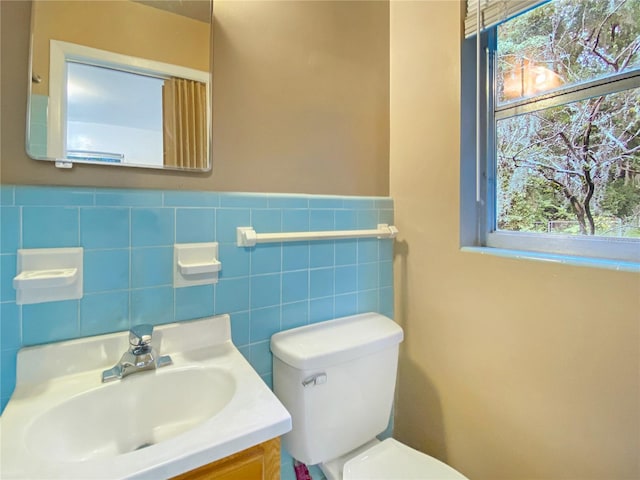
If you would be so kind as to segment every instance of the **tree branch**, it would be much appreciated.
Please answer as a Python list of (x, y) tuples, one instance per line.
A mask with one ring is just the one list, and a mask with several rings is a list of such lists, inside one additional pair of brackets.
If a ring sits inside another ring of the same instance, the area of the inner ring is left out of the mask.
[(582, 177), (584, 172), (573, 170), (563, 169), (556, 166), (549, 165), (542, 163), (530, 160), (520, 160), (513, 156), (512, 159), (516, 167), (526, 167), (545, 170), (551, 170), (556, 173), (562, 174), (566, 174), (574, 176)]
[(581, 157), (575, 149), (573, 145), (567, 137), (564, 132), (560, 132), (556, 135), (558, 136), (563, 140), (570, 152), (577, 159), (575, 160), (581, 161), (582, 159)]
[(550, 141), (553, 137), (554, 136), (551, 137), (543, 138), (533, 143), (528, 144), (515, 153), (512, 158), (514, 158), (518, 156), (524, 152), (525, 151), (531, 148), (546, 142)]
[(623, 49), (620, 54), (616, 59), (616, 62), (619, 62), (619, 60), (627, 49), (630, 49), (630, 51), (620, 66), (620, 71), (627, 67), (632, 58), (634, 54), (640, 50), (640, 40), (635, 39), (632, 43)]
[(588, 44), (595, 35), (595, 40), (593, 46), (589, 49), (591, 49), (592, 53), (602, 60), (607, 64), (612, 67), (613, 67), (616, 72), (620, 70), (617, 60), (612, 60), (606, 57), (601, 53), (597, 50), (600, 42), (600, 37), (603, 28), (605, 24), (617, 11), (627, 1), (624, 0), (619, 4), (610, 12), (606, 15), (597, 28), (592, 31), (587, 40)]
[(587, 193), (583, 202), (584, 212), (587, 218), (589, 225), (589, 229), (590, 235), (595, 235), (595, 227), (593, 217), (590, 208), (590, 202), (593, 196), (595, 186), (591, 176), (590, 168), (585, 166), (584, 171), (584, 178), (586, 182), (587, 186)]
[(544, 171), (540, 171), (541, 175), (550, 182), (560, 188), (562, 192), (567, 199), (578, 221), (581, 234), (587, 234), (587, 233), (584, 215), (584, 210), (582, 204), (574, 194), (570, 191), (569, 187), (556, 179), (552, 177), (547, 176)]
[(583, 139), (582, 151), (584, 156), (584, 161), (586, 162), (590, 155), (589, 153), (590, 137), (592, 131), (593, 123), (601, 105), (604, 99), (604, 96), (600, 96), (595, 102), (588, 117), (588, 123)]

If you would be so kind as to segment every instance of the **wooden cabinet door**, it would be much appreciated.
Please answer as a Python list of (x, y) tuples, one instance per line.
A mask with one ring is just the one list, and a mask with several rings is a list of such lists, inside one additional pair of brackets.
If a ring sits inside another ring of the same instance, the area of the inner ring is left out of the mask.
[(172, 480), (280, 480), (280, 438), (273, 439), (227, 457), (177, 476)]

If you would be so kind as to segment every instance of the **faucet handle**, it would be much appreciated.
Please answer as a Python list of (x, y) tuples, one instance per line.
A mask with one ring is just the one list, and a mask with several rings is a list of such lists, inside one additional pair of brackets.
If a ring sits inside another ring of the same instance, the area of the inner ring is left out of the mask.
[(137, 325), (132, 327), (129, 333), (129, 342), (132, 347), (137, 348), (141, 348), (148, 347), (151, 345), (153, 329), (153, 325), (146, 324)]

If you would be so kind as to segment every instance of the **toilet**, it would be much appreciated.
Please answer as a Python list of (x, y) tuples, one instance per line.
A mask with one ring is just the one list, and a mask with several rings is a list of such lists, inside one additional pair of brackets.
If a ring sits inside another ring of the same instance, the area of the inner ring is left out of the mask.
[(273, 354), (273, 378), (274, 392), (292, 416), (293, 429), (283, 437), (283, 446), (295, 459), (310, 465), (318, 464), (328, 480), (408, 480), (413, 479), (454, 480), (467, 480), (462, 474), (436, 459), (409, 447), (391, 438), (380, 441), (375, 438), (386, 429), (389, 421), (394, 395), (398, 358), (399, 345), (403, 338), (403, 330), (394, 321), (378, 313), (364, 313), (297, 328), (277, 333), (271, 337), (271, 350)]

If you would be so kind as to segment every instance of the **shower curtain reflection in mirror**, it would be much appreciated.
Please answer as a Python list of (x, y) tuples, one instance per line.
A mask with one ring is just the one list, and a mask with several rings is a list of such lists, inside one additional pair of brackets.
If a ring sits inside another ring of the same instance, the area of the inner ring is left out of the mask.
[(205, 168), (207, 146), (206, 123), (206, 85), (201, 82), (179, 78), (165, 79), (162, 90), (164, 157), (164, 166), (197, 169)]

